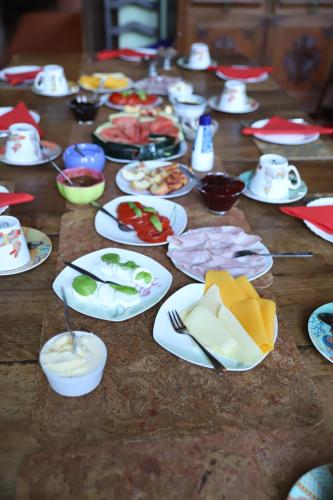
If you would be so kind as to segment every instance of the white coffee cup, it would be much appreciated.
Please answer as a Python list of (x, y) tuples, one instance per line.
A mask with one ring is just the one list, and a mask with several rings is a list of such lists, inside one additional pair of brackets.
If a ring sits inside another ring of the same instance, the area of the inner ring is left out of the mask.
[(19, 220), (12, 216), (0, 216), (0, 271), (9, 271), (26, 265), (30, 259), (30, 254), (27, 245)]
[(219, 100), (218, 106), (225, 111), (236, 112), (242, 111), (246, 109), (248, 104), (248, 97), (246, 93), (246, 87), (245, 83), (237, 80), (230, 80), (225, 82), (224, 87)]
[(36, 161), (42, 158), (42, 154), (40, 144), (40, 139), (38, 131), (33, 125), (24, 123), (17, 123), (9, 126), (9, 134), (5, 148), (5, 158), (6, 160), (24, 164)]
[(194, 69), (202, 70), (208, 68), (211, 64), (211, 59), (208, 45), (203, 43), (195, 43), (191, 45), (190, 52), (188, 59), (188, 66)]
[(34, 81), (34, 85), (36, 89), (48, 94), (53, 95), (61, 95), (67, 92), (69, 88), (67, 80), (65, 76), (63, 67), (59, 65), (46, 65), (40, 73), (38, 73)]
[[(249, 184), (250, 191), (262, 197), (273, 199), (278, 199), (287, 198), (289, 194), (289, 189), (295, 190), (301, 186), (301, 178), (296, 166), (288, 164), (288, 160), (282, 156), (275, 154), (265, 154), (260, 157), (258, 166)], [(295, 180), (293, 182), (290, 176), (293, 172)]]

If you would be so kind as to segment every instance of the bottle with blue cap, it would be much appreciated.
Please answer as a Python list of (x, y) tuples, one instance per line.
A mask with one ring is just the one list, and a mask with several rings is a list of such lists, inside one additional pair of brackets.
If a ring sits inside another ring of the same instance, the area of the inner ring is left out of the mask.
[(191, 165), (194, 170), (201, 172), (205, 172), (209, 171), (213, 169), (214, 159), (213, 141), (212, 132), (212, 126), (211, 117), (208, 113), (200, 116), (199, 120), (199, 124), (196, 133), (195, 139), (193, 145), (191, 160)]

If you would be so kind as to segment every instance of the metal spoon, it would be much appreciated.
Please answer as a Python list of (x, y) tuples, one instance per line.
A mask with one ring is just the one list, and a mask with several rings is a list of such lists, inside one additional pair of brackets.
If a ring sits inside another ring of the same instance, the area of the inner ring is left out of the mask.
[(47, 157), (52, 166), (64, 177), (71, 186), (76, 186), (76, 184), (71, 180), (49, 156), (44, 151), (44, 155), (45, 153)]
[(192, 179), (194, 179), (195, 180), (198, 187), (202, 189), (204, 186), (200, 178), (198, 177), (192, 172), (187, 168), (181, 165), (179, 165), (179, 169), (186, 175)]
[(80, 149), (78, 145), (76, 144), (75, 144), (73, 149), (83, 158), (87, 157), (86, 156)]
[(64, 287), (61, 287), (62, 299), (63, 299), (64, 307), (64, 315), (67, 328), (68, 331), (71, 335), (72, 341), (73, 346), (72, 351), (74, 354), (76, 350), (76, 337), (75, 333), (71, 328), (69, 321), (69, 314), (68, 309), (69, 309)]

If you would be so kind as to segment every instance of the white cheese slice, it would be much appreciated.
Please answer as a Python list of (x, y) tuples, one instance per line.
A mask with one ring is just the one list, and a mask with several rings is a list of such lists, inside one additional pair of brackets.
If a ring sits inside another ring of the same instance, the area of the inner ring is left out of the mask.
[(209, 288), (200, 300), (199, 303), (207, 307), (214, 315), (215, 316), (217, 316), (220, 308), (223, 303), (221, 299), (220, 293), (219, 289), (217, 285), (213, 285), (209, 287)]

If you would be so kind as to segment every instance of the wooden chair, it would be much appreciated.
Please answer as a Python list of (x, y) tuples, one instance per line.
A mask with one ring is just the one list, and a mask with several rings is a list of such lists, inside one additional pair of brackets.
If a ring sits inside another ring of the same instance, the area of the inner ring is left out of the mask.
[(324, 120), (326, 121), (333, 122), (333, 64), (332, 64), (329, 71), (320, 93), (319, 96), (314, 114), (315, 118)]

